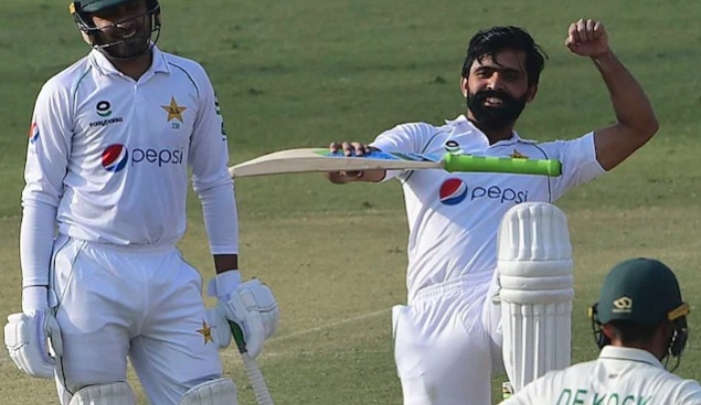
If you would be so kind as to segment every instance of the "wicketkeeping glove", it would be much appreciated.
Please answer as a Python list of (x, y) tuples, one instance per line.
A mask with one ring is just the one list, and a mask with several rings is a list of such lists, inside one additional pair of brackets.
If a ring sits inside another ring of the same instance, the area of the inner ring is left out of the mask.
[(54, 357), (49, 353), (49, 344), (56, 356), (61, 356), (63, 347), (58, 323), (48, 309), (36, 309), (27, 314), (17, 313), (8, 316), (8, 322), (4, 328), (4, 338), (5, 344), (11, 358), (18, 368), (30, 376), (47, 379), (53, 379), (56, 362)]
[(220, 274), (209, 282), (209, 295), (218, 297), (218, 305), (227, 320), (235, 323), (242, 330), (248, 354), (254, 358), (261, 352), (265, 341), (276, 331), (279, 317), (279, 309), (275, 298), (270, 288), (255, 278), (244, 283), (240, 283), (240, 275), (238, 271), (228, 271)]

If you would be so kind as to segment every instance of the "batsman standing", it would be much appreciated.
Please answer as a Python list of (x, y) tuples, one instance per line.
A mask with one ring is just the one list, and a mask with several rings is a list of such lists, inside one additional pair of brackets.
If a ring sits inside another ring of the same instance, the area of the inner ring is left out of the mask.
[[(238, 268), (238, 222), (232, 181), (227, 171), (228, 147), (222, 118), (208, 74), (198, 62), (160, 51), (155, 45), (160, 31), (160, 7), (157, 0), (83, 0), (70, 3), (71, 14), (92, 52), (45, 83), (37, 97), (30, 132), (22, 200), (23, 212), (21, 227), (22, 313), (10, 315), (5, 330), (5, 344), (15, 364), (30, 376), (55, 379), (61, 404), (135, 404), (135, 396), (127, 381), (127, 357), (131, 362), (151, 404), (238, 404), (234, 382), (223, 377), (218, 350), (231, 344), (230, 320), (243, 329), (249, 354), (255, 357), (278, 324), (278, 305), (269, 288), (255, 280), (242, 283)], [(209, 282), (209, 294), (218, 297), (217, 307), (207, 310), (202, 299), (202, 277), (184, 260), (176, 246), (186, 228), (186, 204), (189, 165), (192, 169), (193, 188), (200, 198), (207, 235), (217, 275)]]
[(545, 56), (529, 34), (519, 27), (495, 27), (477, 33), (470, 41), (459, 86), (468, 106), (466, 113), (440, 127), (425, 123), (405, 123), (380, 134), (369, 147), (359, 142), (332, 143), (331, 149), (359, 155), (374, 149), (387, 152), (439, 154), (454, 153), (507, 157), (561, 160), (563, 175), (555, 178), (539, 176), (491, 173), (449, 173), (441, 170), (336, 172), (326, 174), (331, 182), (341, 184), (357, 181), (380, 182), (396, 178), (403, 186), (409, 229), (407, 283), (408, 305), (393, 308), (395, 359), (406, 405), (490, 405), (490, 376), (504, 366), (515, 391), (547, 371), (570, 365), (570, 327), (573, 290), (571, 249), (566, 218), (552, 203), (571, 188), (591, 180), (616, 167), (650, 139), (659, 127), (647, 95), (609, 47), (607, 32), (601, 22), (583, 18), (571, 24), (564, 43), (573, 54), (589, 58), (600, 73), (609, 93), (616, 122), (571, 140), (540, 143), (522, 138), (513, 129), (525, 105), (535, 99)]
[(525, 386), (521, 391), (502, 403), (502, 405), (624, 404), (695, 405), (701, 404), (701, 387), (697, 381), (683, 379), (666, 370), (670, 357), (676, 360), (671, 372), (677, 367), (687, 341), (688, 333), (686, 316), (690, 313), (690, 306), (682, 300), (679, 284), (672, 270), (659, 260), (646, 258), (635, 258), (621, 262), (612, 268), (603, 281), (598, 302), (590, 308), (596, 344), (602, 350), (597, 360), (575, 365), (563, 370), (553, 371)]

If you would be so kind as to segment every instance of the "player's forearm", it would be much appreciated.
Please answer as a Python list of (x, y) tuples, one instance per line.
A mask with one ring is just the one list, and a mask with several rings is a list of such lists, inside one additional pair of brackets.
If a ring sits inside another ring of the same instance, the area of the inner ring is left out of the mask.
[(378, 182), (382, 181), (385, 177), (386, 175), (386, 171), (384, 170), (367, 170), (362, 172), (362, 174), (359, 179), (360, 181), (373, 182)]
[(326, 173), (327, 178), (334, 184), (343, 184), (360, 181), (365, 182), (378, 182), (383, 180), (386, 175), (386, 170), (363, 170), (365, 171), (345, 172), (332, 172)]
[(234, 270), (238, 269), (238, 254), (215, 254), (213, 256), (215, 267), (216, 273), (220, 274), (227, 271)]
[(652, 137), (659, 127), (654, 111), (648, 98), (641, 86), (633, 76), (610, 49), (607, 53), (591, 58), (601, 74), (608, 90), (614, 111), (618, 122), (639, 137), (646, 138)]

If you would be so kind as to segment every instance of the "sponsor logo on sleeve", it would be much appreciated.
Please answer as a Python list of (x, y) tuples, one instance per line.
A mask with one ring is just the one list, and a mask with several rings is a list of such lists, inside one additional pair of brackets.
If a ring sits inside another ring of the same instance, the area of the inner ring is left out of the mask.
[(38, 124), (35, 122), (33, 122), (30, 127), (29, 134), (29, 140), (30, 144), (34, 144), (39, 140), (40, 134)]

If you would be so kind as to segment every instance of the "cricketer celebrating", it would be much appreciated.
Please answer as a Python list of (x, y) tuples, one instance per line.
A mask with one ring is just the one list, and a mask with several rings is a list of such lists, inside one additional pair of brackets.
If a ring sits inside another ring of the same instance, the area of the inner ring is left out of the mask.
[[(238, 268), (238, 222), (232, 181), (227, 171), (227, 140), (213, 87), (203, 67), (196, 62), (160, 51), (155, 45), (161, 26), (158, 0), (80, 0), (69, 6), (83, 37), (94, 49), (85, 57), (47, 81), (37, 97), (30, 134), (22, 197), (23, 215), (21, 226), (22, 313), (10, 315), (5, 330), (5, 344), (14, 362), (23, 372), (38, 378), (55, 378), (61, 404), (135, 404), (134, 392), (126, 382), (128, 357), (151, 403), (160, 405), (237, 404), (237, 390), (232, 380), (223, 377), (218, 350), (231, 344), (230, 320), (242, 328), (250, 356), (256, 356), (277, 325), (278, 307), (271, 290), (256, 280), (242, 283)], [(218, 297), (217, 307), (207, 310), (202, 299), (202, 277), (185, 261), (175, 245), (185, 232), (188, 165), (192, 168), (193, 188), (201, 200), (205, 225), (217, 274), (209, 283), (210, 295)]]
[(408, 303), (393, 308), (393, 330), (395, 345), (395, 361), (406, 405), (490, 405), (490, 376), (504, 367), (514, 391), (551, 369), (562, 369), (570, 364), (570, 330), (573, 287), (571, 250), (566, 218), (552, 203), (573, 187), (594, 179), (617, 166), (652, 138), (659, 126), (646, 94), (610, 48), (603, 23), (584, 18), (571, 24), (565, 42), (571, 53), (590, 58), (599, 71), (607, 88), (617, 121), (612, 125), (600, 128), (572, 140), (541, 143), (521, 138), (513, 129), (524, 106), (535, 98), (545, 58), (529, 33), (517, 27), (496, 27), (479, 32), (470, 40), (459, 86), (467, 102), (467, 113), (438, 127), (425, 123), (405, 123), (380, 134), (369, 147), (357, 142), (332, 143), (331, 150), (360, 155), (371, 148), (387, 152), (439, 154), (452, 153), (521, 158), (554, 159), (562, 161), (563, 173), (559, 178), (497, 173), (450, 173), (442, 170), (335, 172), (326, 174), (331, 182), (341, 184), (356, 181), (380, 182), (398, 178), (403, 188), (409, 228), (407, 281)]
[(613, 267), (603, 281), (598, 302), (590, 310), (597, 346), (602, 349), (598, 360), (578, 364), (563, 370), (553, 371), (527, 385), (501, 405), (533, 405), (616, 404), (696, 405), (701, 404), (701, 387), (697, 381), (683, 379), (665, 370), (670, 357), (676, 358), (675, 368), (686, 345), (688, 333), (686, 317), (690, 311), (689, 305), (683, 301), (677, 279), (671, 269), (656, 259), (634, 258), (622, 262)]

